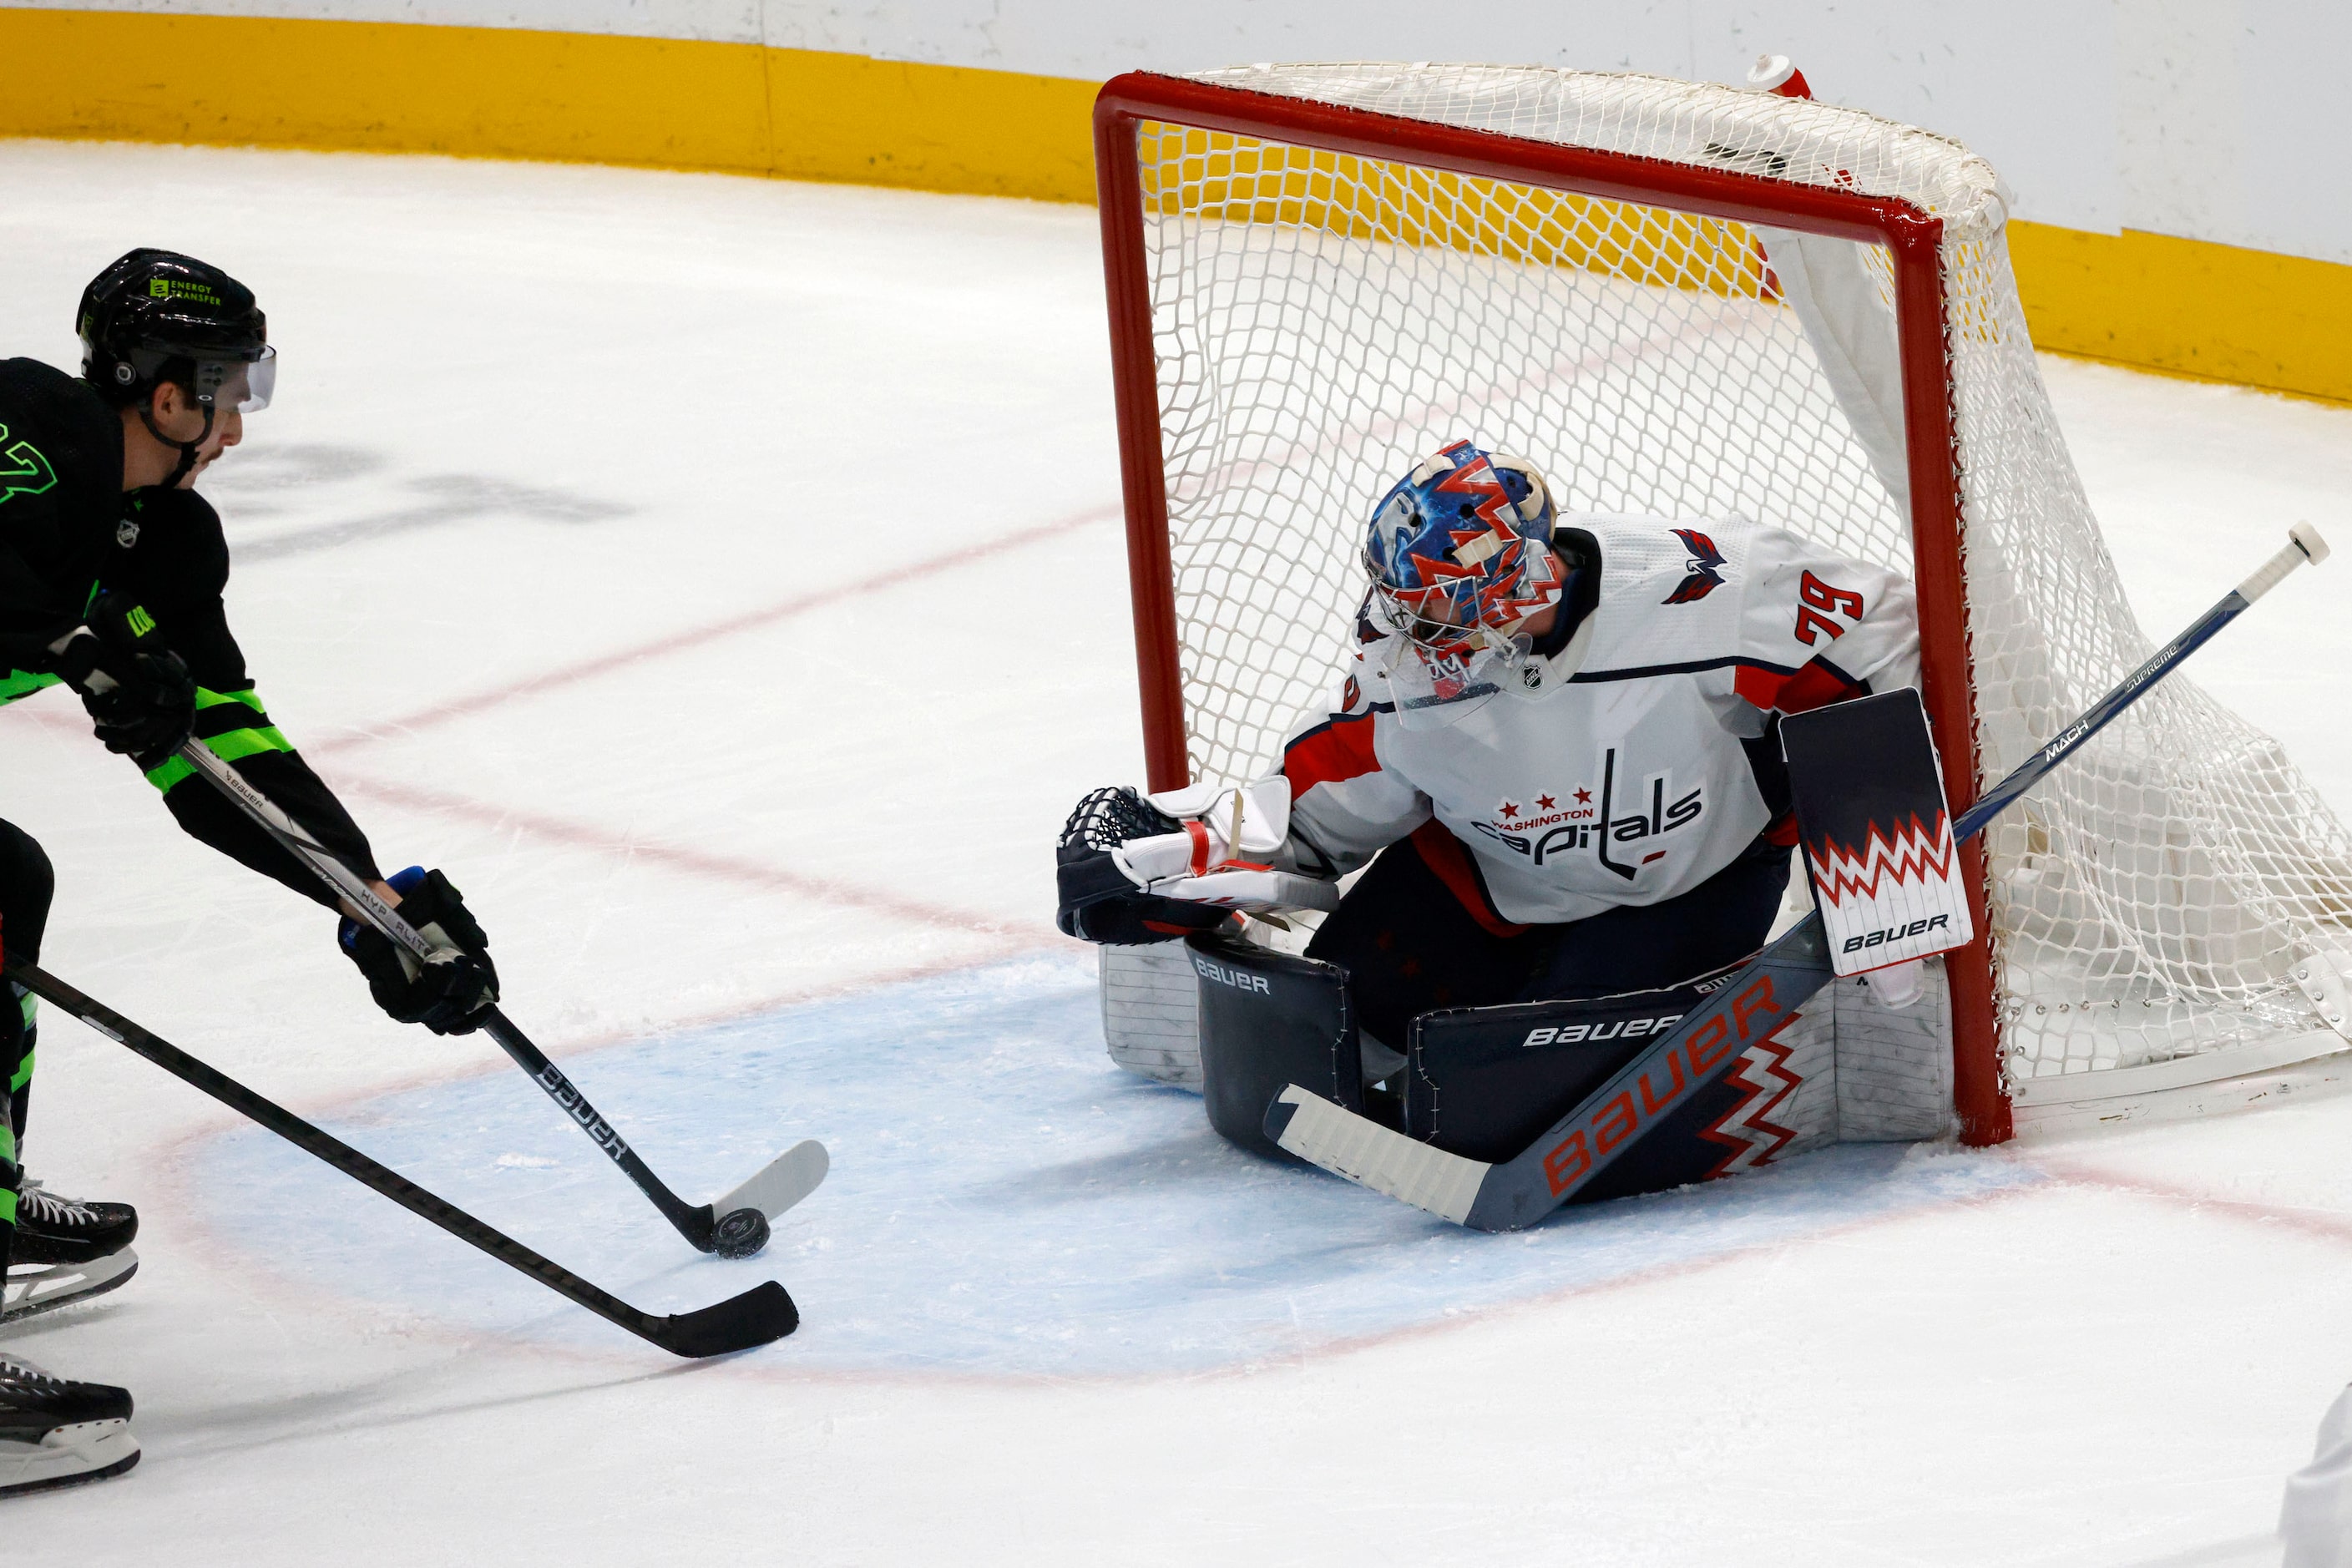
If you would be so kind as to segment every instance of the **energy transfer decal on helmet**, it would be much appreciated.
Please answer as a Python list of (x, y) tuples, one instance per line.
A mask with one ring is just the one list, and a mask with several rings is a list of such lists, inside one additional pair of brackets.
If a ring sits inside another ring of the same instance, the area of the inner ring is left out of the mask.
[(207, 284), (194, 279), (160, 277), (149, 279), (147, 291), (150, 298), (163, 299), (186, 298), (216, 307), (224, 303), (219, 293)]

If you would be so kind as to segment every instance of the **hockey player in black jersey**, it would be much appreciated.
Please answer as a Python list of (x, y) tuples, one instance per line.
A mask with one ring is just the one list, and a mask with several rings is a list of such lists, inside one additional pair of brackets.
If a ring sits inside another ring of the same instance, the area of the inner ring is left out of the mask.
[[(336, 908), (313, 874), (173, 753), (192, 736), (284, 810), (455, 955), (424, 965), (344, 910), (337, 939), (389, 1015), (446, 1034), (468, 1032), (499, 996), (485, 935), (443, 874), (413, 869), (384, 881), (354, 821), (271, 721), (227, 624), (222, 595), (231, 564), (218, 516), (192, 486), (242, 437), (244, 416), (268, 405), (277, 365), (252, 292), (220, 269), (173, 252), (140, 248), (112, 263), (85, 289), (77, 321), (84, 355), (79, 377), (26, 358), (0, 361), (0, 704), (64, 684), (79, 695), (100, 742), (141, 768), (184, 831), (307, 898)], [(15, 1006), (0, 1007), (0, 1065), (11, 1091), (0, 1133), (0, 1259), (13, 1265), (10, 1315), (94, 1293), (127, 1279), (137, 1216), (127, 1205), (59, 1199), (24, 1176), (22, 1159), (35, 1045), (34, 998), (15, 987)], [(138, 1456), (124, 1390), (57, 1379), (14, 1357), (0, 1356), (0, 1494), (68, 1483), (127, 1470)], [(28, 834), (0, 821), (0, 951), (37, 961), (53, 892), (48, 859)]]

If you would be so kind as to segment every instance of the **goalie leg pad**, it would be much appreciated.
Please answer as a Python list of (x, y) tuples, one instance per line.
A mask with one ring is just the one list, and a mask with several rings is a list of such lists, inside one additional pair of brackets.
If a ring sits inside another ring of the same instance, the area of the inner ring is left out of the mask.
[(1292, 1082), (1360, 1114), (1364, 1110), (1359, 1040), (1345, 970), (1331, 963), (1276, 952), (1232, 938), (1195, 936), (1186, 942), (1199, 988), (1200, 1072), (1209, 1121), (1217, 1133), (1245, 1149), (1286, 1162), (1295, 1160), (1264, 1135), (1266, 1106)]
[[(1406, 1131), (1449, 1152), (1497, 1163), (1519, 1153), (1736, 971), (1727, 971), (1690, 984), (1602, 998), (1521, 1004), (1428, 1014), (1415, 1021), (1407, 1077)], [(1797, 1137), (1785, 1118), (1801, 1081), (1788, 1046), (1769, 1038), (1752, 1045), (1721, 1068), (1709, 1085), (1664, 1120), (1654, 1123), (1571, 1201), (1580, 1203), (1669, 1189), (1767, 1163)], [(1678, 1076), (1684, 1069), (1679, 1055), (1655, 1070)], [(1655, 1085), (1662, 1098), (1675, 1087), (1662, 1075)]]
[[(1604, 1082), (1761, 946), (1781, 901), (1789, 869), (1789, 849), (1763, 840), (1696, 888), (1654, 905), (1621, 907), (1559, 928), (1548, 963), (1510, 1005), (1431, 1012), (1414, 1020), (1406, 1081), (1406, 1131), (1448, 1152), (1496, 1163), (1516, 1155)], [(1646, 1131), (1573, 1201), (1580, 1202), (1670, 1188), (1767, 1162), (1796, 1136), (1780, 1120), (1800, 1083), (1786, 1046), (1768, 1040), (1751, 1047), (1706, 1089)]]

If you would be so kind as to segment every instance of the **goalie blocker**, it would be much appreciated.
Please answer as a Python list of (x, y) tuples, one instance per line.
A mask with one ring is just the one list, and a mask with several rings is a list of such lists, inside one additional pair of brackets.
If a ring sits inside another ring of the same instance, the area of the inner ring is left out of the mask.
[(1832, 968), (1841, 976), (1878, 972), (1967, 944), (1974, 933), (1937, 759), (1918, 692), (1907, 688), (1783, 718), (1780, 734), (1807, 870), (1825, 929)]
[[(1223, 934), (1187, 939), (1200, 993), (1199, 1032), (1202, 1089), (1210, 1124), (1223, 1138), (1259, 1154), (1293, 1159), (1265, 1133), (1266, 1105), (1290, 1083), (1450, 1153), (1491, 1162), (1514, 1154), (1726, 981), (1728, 970), (1682, 986), (1595, 999), (1447, 1009), (1419, 1016), (1391, 1094), (1368, 1094), (1361, 1045), (1342, 966), (1273, 951)], [(1760, 1164), (1793, 1136), (1773, 1118), (1800, 1083), (1785, 1048), (1769, 1038), (1746, 1047), (1746, 1060), (1660, 1121), (1578, 1197), (1584, 1202), (1668, 1189)]]

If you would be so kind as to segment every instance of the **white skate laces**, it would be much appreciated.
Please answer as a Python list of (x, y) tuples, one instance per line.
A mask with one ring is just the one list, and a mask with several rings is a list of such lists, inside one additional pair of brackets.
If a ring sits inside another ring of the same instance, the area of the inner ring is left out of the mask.
[(87, 1203), (50, 1193), (39, 1179), (26, 1179), (20, 1192), (18, 1201), (19, 1224), (27, 1219), (53, 1227), (79, 1225), (97, 1225), (101, 1219), (100, 1214)]

